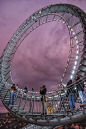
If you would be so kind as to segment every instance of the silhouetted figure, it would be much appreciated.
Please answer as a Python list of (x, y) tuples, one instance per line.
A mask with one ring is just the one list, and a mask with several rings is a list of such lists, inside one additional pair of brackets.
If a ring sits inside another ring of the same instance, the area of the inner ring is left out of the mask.
[(28, 91), (26, 86), (25, 85), (24, 92), (25, 93), (27, 94)]
[(45, 86), (44, 84), (43, 87), (40, 87), (40, 94), (42, 95), (41, 100), (43, 111), (42, 115), (43, 114), (44, 116), (44, 113), (47, 114), (46, 105), (46, 95), (45, 97), (47, 90)]

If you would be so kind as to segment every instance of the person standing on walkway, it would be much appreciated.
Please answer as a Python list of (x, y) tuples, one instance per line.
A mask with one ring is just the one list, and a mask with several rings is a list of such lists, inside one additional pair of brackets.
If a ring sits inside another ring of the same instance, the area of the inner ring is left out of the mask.
[(46, 94), (47, 90), (44, 84), (43, 87), (40, 87), (40, 94), (42, 95), (41, 100), (43, 111), (42, 115), (44, 115), (44, 113), (47, 114), (46, 103)]
[(28, 91), (26, 86), (25, 85), (24, 92), (25, 93), (27, 94)]
[(9, 103), (10, 105), (12, 100), (12, 104), (13, 106), (14, 102), (16, 90), (15, 84), (13, 84), (10, 90), (10, 98)]
[(67, 91), (67, 95), (66, 95), (68, 98), (70, 106), (71, 109), (75, 109), (75, 104), (74, 95), (74, 91), (72, 83), (72, 80), (70, 80), (67, 84), (68, 88)]
[(76, 76), (76, 80), (77, 82), (76, 83), (77, 91), (81, 100), (82, 104), (85, 104), (83, 95), (84, 87), (82, 82), (80, 81), (82, 80), (78, 81), (80, 78), (79, 76)]
[(31, 92), (31, 96), (34, 96), (34, 89), (32, 88)]

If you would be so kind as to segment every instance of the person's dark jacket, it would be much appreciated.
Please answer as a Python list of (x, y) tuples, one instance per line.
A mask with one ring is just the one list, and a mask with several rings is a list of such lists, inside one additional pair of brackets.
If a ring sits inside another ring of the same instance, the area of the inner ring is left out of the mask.
[(47, 89), (45, 88), (42, 90), (40, 90), (40, 94), (42, 95), (41, 101), (43, 101), (44, 100), (45, 102), (45, 95), (47, 91)]
[[(78, 81), (78, 82), (76, 82), (77, 91), (84, 91), (84, 83), (82, 82), (82, 80), (79, 80), (80, 79), (80, 77), (77, 78), (76, 81)], [(79, 81), (78, 80), (79, 80)]]
[(42, 90), (40, 90), (40, 94), (43, 95), (45, 95), (47, 91), (47, 89), (45, 88)]
[(28, 90), (26, 86), (24, 89), (25, 94), (26, 93), (27, 95)]

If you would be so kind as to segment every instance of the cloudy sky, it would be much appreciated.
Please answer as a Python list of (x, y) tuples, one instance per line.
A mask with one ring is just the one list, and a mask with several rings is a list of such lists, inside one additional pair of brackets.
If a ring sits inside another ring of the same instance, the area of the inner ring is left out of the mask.
[[(66, 64), (69, 51), (69, 35), (67, 27), (63, 24), (58, 22), (50, 22), (52, 23), (47, 23), (39, 27), (35, 30), (29, 35), (26, 38), (18, 48), (13, 60), (12, 65), (12, 76), (15, 83), (15, 84), (19, 84), (20, 89), (25, 87), (26, 85), (29, 91), (33, 87), (35, 91), (39, 91), (40, 87), (41, 86), (45, 84), (48, 90), (54, 90), (57, 88), (63, 73)], [(9, 40), (13, 34), (24, 21), (31, 15), (38, 10), (46, 6), (53, 4), (57, 4), (64, 3), (73, 4), (79, 7), (85, 12), (86, 12), (86, 0), (0, 0), (0, 57), (2, 53), (2, 52), (6, 45)], [(6, 110), (0, 102), (0, 112), (6, 112)]]

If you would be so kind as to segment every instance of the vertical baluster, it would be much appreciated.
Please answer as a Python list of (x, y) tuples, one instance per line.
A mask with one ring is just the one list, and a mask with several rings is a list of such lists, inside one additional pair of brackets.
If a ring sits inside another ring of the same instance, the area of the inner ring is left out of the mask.
[(30, 102), (30, 107), (29, 112), (31, 112), (32, 102), (32, 97), (31, 95)]
[(52, 97), (52, 109), (53, 107), (54, 95)]
[(44, 114), (45, 116), (45, 110), (44, 99), (44, 95), (43, 98), (43, 104)]
[(38, 102), (36, 102), (37, 106), (37, 115), (38, 113)]
[(22, 96), (20, 99), (19, 107), (18, 106), (18, 111), (19, 113), (19, 108), (20, 107), (23, 95)]
[(33, 101), (32, 112), (32, 118), (33, 116), (33, 112), (35, 100), (35, 96), (34, 95)]
[(26, 99), (25, 103), (23, 107), (23, 111), (24, 110), (27, 100), (27, 96)]
[(43, 95), (43, 106), (44, 116), (44, 120), (45, 118), (45, 97)]
[(59, 105), (59, 98), (57, 98), (56, 105), (56, 111), (58, 111)]
[(39, 108), (40, 110), (39, 105), (39, 101), (38, 104), (38, 114), (39, 112)]
[(41, 99), (39, 103), (40, 107), (39, 105), (40, 109), (40, 113), (42, 113), (42, 110)]

